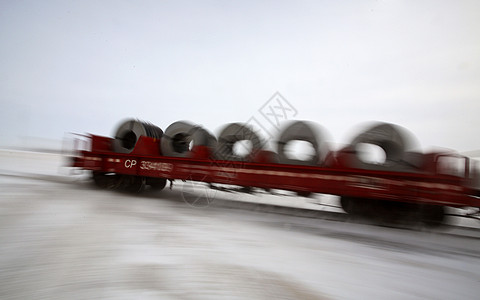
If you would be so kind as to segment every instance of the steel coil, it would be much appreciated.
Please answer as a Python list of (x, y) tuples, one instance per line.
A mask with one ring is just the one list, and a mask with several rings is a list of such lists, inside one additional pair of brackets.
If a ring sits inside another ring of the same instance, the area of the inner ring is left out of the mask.
[[(245, 161), (250, 160), (251, 156), (256, 153), (263, 148), (263, 142), (259, 136), (250, 128), (246, 125), (239, 123), (233, 123), (226, 125), (221, 132), (218, 137), (218, 141), (215, 153), (216, 158), (222, 160), (241, 161)], [(247, 154), (241, 155), (235, 151), (235, 145), (242, 141), (248, 141), (250, 145), (249, 149), (245, 149), (249, 152)]]
[(161, 150), (163, 155), (174, 157), (187, 157), (190, 155), (191, 151), (194, 146), (206, 146), (213, 149), (216, 144), (216, 139), (213, 135), (203, 128), (185, 121), (178, 121), (173, 123), (166, 129), (161, 141)]
[[(277, 150), (279, 162), (284, 164), (307, 165), (317, 165), (322, 162), (328, 150), (325, 144), (322, 140), (323, 137), (319, 128), (314, 123), (305, 121), (295, 121), (295, 122), (288, 124), (281, 132), (277, 141)], [(307, 159), (303, 160), (290, 157), (286, 151), (289, 144), (294, 141), (301, 141), (308, 142), (313, 148), (313, 154)]]
[[(348, 151), (343, 151), (346, 153), (351, 153), (350, 162), (352, 167), (361, 169), (380, 170), (403, 171), (411, 171), (417, 169), (421, 163), (422, 154), (411, 151), (417, 147), (414, 136), (407, 130), (397, 125), (386, 123), (379, 123), (362, 132), (352, 139), (348, 148), (347, 146)], [(384, 152), (384, 157), (383, 161), (374, 163), (365, 161), (360, 158), (360, 154), (359, 145), (363, 144), (379, 146)]]
[(112, 145), (113, 151), (119, 153), (131, 153), (135, 146), (140, 136), (145, 136), (159, 139), (163, 136), (163, 131), (158, 127), (150, 123), (134, 119), (130, 119), (125, 121), (120, 124), (115, 132), (114, 139)]

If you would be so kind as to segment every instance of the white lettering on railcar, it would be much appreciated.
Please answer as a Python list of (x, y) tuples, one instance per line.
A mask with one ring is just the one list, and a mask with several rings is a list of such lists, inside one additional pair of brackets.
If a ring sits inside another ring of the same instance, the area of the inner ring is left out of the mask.
[(236, 174), (234, 173), (230, 173), (222, 171), (220, 171), (215, 174), (219, 177), (222, 177), (231, 179), (236, 178)]
[(157, 162), (145, 161), (141, 161), (140, 164), (140, 169), (145, 170), (151, 170), (165, 172), (169, 172), (173, 170), (173, 165), (170, 163)]
[(353, 176), (349, 178), (351, 183), (348, 185), (355, 187), (363, 188), (367, 189), (382, 190), (386, 189), (386, 187), (382, 178), (371, 177), (367, 176)]
[(137, 163), (137, 161), (135, 160), (131, 160), (127, 159), (125, 162), (125, 164), (124, 164), (126, 168), (133, 168)]

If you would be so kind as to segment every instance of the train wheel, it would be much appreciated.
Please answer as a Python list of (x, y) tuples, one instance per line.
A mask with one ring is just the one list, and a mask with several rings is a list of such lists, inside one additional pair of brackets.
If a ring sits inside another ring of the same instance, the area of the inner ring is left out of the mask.
[(145, 187), (146, 180), (145, 177), (137, 176), (128, 176), (124, 178), (124, 190), (130, 193), (140, 193)]
[(445, 210), (444, 206), (436, 205), (423, 205), (420, 210), (420, 216), (422, 223), (428, 227), (437, 227), (442, 225), (445, 220)]
[(356, 199), (348, 197), (343, 197), (343, 195), (340, 199), (340, 203), (342, 208), (346, 213), (351, 215), (355, 214)]
[(342, 197), (340, 201), (342, 207), (347, 213), (355, 218), (364, 219), (375, 223), (379, 225), (390, 226), (406, 225), (418, 221), (418, 206), (413, 204), (389, 201), (385, 200), (365, 199), (358, 198)]
[(305, 197), (307, 198), (312, 197), (313, 193), (308, 191), (297, 191), (296, 194), (301, 197)]
[(96, 186), (103, 189), (113, 189), (117, 187), (119, 178), (118, 175), (112, 173), (108, 173), (93, 171), (92, 176), (92, 178)]
[(340, 202), (343, 210), (349, 214), (355, 217), (367, 218), (369, 219), (376, 214), (376, 208), (375, 201), (373, 200), (361, 198), (345, 197), (341, 197)]
[(166, 185), (167, 179), (165, 178), (159, 178), (147, 177), (146, 180), (146, 185), (149, 185), (153, 190), (157, 190), (158, 191), (163, 190)]
[(412, 225), (418, 222), (418, 205), (410, 203), (399, 202), (384, 200), (380, 200), (376, 202), (377, 210), (376, 218), (379, 223), (383, 225), (406, 226)]

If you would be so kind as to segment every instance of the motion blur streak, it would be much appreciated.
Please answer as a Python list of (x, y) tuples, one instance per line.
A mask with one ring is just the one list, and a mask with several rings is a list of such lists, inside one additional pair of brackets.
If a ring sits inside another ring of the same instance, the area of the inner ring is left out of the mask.
[[(412, 231), (256, 212), (221, 208), (220, 202), (234, 198), (238, 201), (249, 201), (249, 195), (241, 196), (219, 192), (217, 202), (202, 210), (185, 204), (178, 190), (164, 190), (161, 194), (147, 193), (135, 196), (95, 189), (84, 175), (60, 176), (62, 157), (52, 154), (0, 151), (0, 270), (0, 299), (226, 299), (476, 299), (480, 277), (480, 234), (476, 231), (465, 231), (476, 238), (456, 235), (455, 228), (446, 234)], [(285, 197), (255, 196), (257, 200), (273, 203), (288, 202)], [(297, 200), (285, 205), (306, 206)], [(325, 198), (317, 197), (316, 201), (323, 202)]]

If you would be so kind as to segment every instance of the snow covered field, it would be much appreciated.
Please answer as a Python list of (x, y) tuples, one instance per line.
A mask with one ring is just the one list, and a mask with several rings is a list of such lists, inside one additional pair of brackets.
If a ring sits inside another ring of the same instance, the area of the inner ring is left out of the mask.
[[(227, 207), (223, 204), (231, 200), (270, 203), (322, 210), (314, 201), (325, 203), (331, 199), (319, 195), (316, 199), (219, 193), (209, 207), (199, 208), (185, 203), (180, 184), (159, 193), (149, 192), (137, 196), (97, 189), (82, 175), (71, 175), (59, 155), (0, 150), (0, 299), (378, 299), (478, 299), (480, 279), (480, 230), (456, 228), (433, 232), (397, 229), (328, 220), (328, 218), (306, 218), (242, 208)], [(479, 225), (470, 221), (470, 228)]]

